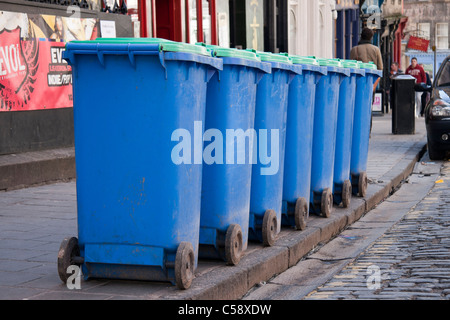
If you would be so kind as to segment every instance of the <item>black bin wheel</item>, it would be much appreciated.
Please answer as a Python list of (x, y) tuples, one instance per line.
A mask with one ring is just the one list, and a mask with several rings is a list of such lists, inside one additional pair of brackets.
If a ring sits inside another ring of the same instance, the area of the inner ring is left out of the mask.
[(71, 275), (67, 273), (67, 268), (71, 265), (81, 265), (75, 262), (74, 259), (80, 256), (80, 251), (78, 243), (78, 239), (75, 237), (66, 237), (62, 242), (59, 250), (57, 260), (57, 264), (58, 274), (62, 282), (67, 283), (67, 279)]
[(195, 260), (194, 251), (191, 243), (187, 242), (181, 242), (177, 250), (175, 260), (175, 282), (178, 288), (182, 290), (188, 289), (191, 285), (194, 275)]
[(243, 249), (243, 236), (242, 231), (240, 226), (236, 224), (231, 224), (228, 228), (226, 233), (225, 240), (225, 253), (226, 261), (227, 265), (237, 265), (240, 261)]
[(352, 186), (350, 180), (345, 180), (342, 189), (342, 199), (343, 207), (346, 208), (350, 205), (352, 190)]
[(367, 189), (368, 181), (366, 172), (362, 172), (359, 176), (358, 187), (358, 193), (360, 197), (365, 197)]
[(333, 204), (333, 196), (331, 191), (329, 188), (325, 188), (322, 193), (321, 202), (321, 213), (325, 218), (329, 218), (331, 215), (332, 208)]
[(277, 236), (278, 222), (277, 218), (276, 213), (274, 210), (269, 209), (265, 213), (263, 218), (262, 231), (263, 244), (266, 246), (273, 246), (275, 242)]
[(309, 210), (307, 200), (304, 198), (298, 198), (295, 205), (295, 226), (297, 230), (305, 230), (307, 225), (307, 221), (309, 214)]

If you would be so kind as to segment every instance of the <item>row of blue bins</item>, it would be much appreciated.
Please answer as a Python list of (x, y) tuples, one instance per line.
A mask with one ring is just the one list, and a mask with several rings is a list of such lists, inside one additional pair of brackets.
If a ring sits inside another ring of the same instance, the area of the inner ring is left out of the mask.
[(329, 217), (334, 202), (348, 205), (350, 191), (361, 192), (358, 184), (365, 171), (368, 151), (372, 86), (379, 73), (373, 65), (352, 61), (330, 60), (181, 43), (160, 39), (98, 39), (94, 41), (77, 41), (67, 43), (64, 58), (73, 68), (74, 123), (77, 184), (78, 237), (69, 237), (63, 240), (58, 255), (58, 272), (62, 281), (68, 281), (67, 267), (74, 264), (80, 266), (85, 279), (98, 278), (169, 281), (183, 289), (190, 288), (199, 258), (223, 259), (229, 265), (237, 265), (250, 240), (260, 241), (266, 245), (273, 245), (282, 225), (305, 229), (310, 212)]

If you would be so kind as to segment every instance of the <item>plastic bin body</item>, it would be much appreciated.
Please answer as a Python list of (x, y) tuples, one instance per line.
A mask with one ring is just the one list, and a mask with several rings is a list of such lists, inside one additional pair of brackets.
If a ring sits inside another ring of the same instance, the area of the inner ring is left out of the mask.
[[(205, 137), (205, 152), (213, 148), (213, 142), (222, 146), (223, 156), (219, 156), (212, 164), (205, 161), (203, 168), (202, 194), (200, 228), (200, 248), (199, 255), (203, 258), (224, 259), (223, 245), (227, 230), (233, 224), (239, 225), (242, 231), (242, 250), (247, 249), (248, 235), (252, 164), (252, 159), (249, 159), (249, 142), (254, 140), (251, 135), (254, 130), (255, 109), (257, 85), (263, 73), (271, 73), (270, 64), (248, 59), (227, 56), (221, 58), (223, 62), (223, 70), (214, 74), (208, 85), (207, 94), (205, 128), (205, 136), (209, 132), (214, 135), (223, 137), (221, 142), (210, 137), (211, 143)], [(216, 147), (216, 157), (218, 151)]]
[(257, 162), (253, 164), (252, 173), (249, 230), (249, 240), (263, 241), (262, 229), (263, 219), (267, 210), (275, 211), (278, 223), (276, 233), (280, 232), (281, 224), (281, 215), (286, 135), (286, 126), (289, 86), (295, 75), (302, 72), (301, 66), (277, 62), (270, 62), (272, 69), (271, 74), (265, 74), (258, 84), (256, 100), (255, 122), (254, 127), (257, 134), (258, 152)]
[(381, 76), (382, 72), (375, 69), (365, 68), (363, 64), (361, 67), (365, 69), (365, 77), (361, 77), (357, 79), (357, 86), (355, 100), (354, 120), (350, 169), (350, 175), (352, 182), (353, 194), (358, 194), (361, 190), (360, 182), (359, 182), (361, 174), (366, 172), (367, 166), (368, 155), (370, 134), (371, 114), (373, 91), (373, 86), (377, 78)]
[(335, 204), (339, 205), (343, 201), (342, 197), (344, 185), (347, 180), (350, 184), (350, 166), (353, 131), (353, 126), (356, 90), (356, 86), (357, 80), (365, 75), (365, 71), (356, 66), (349, 68), (351, 77), (344, 77), (341, 83), (340, 89), (338, 109), (335, 158), (334, 165), (334, 176), (333, 180), (334, 184), (333, 191), (333, 199)]
[(173, 266), (177, 247), (183, 240), (192, 243), (197, 266), (200, 211), (202, 164), (187, 163), (175, 164), (172, 158), (173, 147), (178, 143), (171, 138), (178, 128), (194, 133), (194, 122), (204, 122), (207, 82), (215, 68), (221, 68), (221, 61), (211, 57), (188, 53), (159, 51), (158, 44), (100, 44), (69, 43), (66, 48), (65, 56), (73, 67), (75, 145), (77, 180), (78, 230), (81, 255), (84, 259), (83, 272), (86, 278), (101, 278), (174, 281)]
[(317, 214), (323, 213), (321, 207), (322, 193), (327, 189), (333, 192), (334, 163), (336, 142), (337, 120), (340, 84), (344, 76), (350, 76), (349, 70), (341, 67), (327, 66), (328, 70), (327, 76), (322, 77), (317, 86), (315, 104), (312, 156), (310, 202), (310, 212)]
[(296, 201), (300, 198), (304, 198), (309, 209), (311, 175), (313, 132), (316, 86), (321, 77), (327, 74), (326, 67), (309, 64), (302, 64), (303, 70), (302, 75), (296, 75), (290, 85), (289, 91), (287, 119), (285, 158), (284, 168), (283, 191), (282, 225), (295, 226), (295, 219), (294, 214)]

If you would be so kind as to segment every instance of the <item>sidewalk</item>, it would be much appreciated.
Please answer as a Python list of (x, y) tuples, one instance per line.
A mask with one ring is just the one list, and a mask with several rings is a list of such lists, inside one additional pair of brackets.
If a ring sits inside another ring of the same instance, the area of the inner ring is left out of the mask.
[(9, 191), (0, 193), (0, 299), (213, 299), (239, 299), (253, 286), (265, 281), (295, 265), (299, 260), (320, 243), (327, 242), (374, 207), (384, 199), (412, 172), (415, 163), (426, 147), (426, 133), (423, 117), (416, 120), (416, 135), (391, 135), (391, 115), (373, 117), (373, 129), (370, 144), (368, 170), (369, 183), (366, 198), (352, 197), (350, 207), (346, 209), (334, 207), (331, 217), (327, 219), (311, 215), (306, 230), (300, 231), (283, 228), (274, 247), (264, 247), (258, 243), (250, 243), (245, 255), (237, 266), (231, 267), (220, 261), (199, 260), (196, 276), (189, 290), (180, 291), (169, 283), (157, 282), (115, 281), (106, 279), (81, 281), (81, 290), (69, 290), (60, 280), (57, 273), (56, 260), (59, 246), (64, 237), (77, 235), (75, 182), (59, 183)]

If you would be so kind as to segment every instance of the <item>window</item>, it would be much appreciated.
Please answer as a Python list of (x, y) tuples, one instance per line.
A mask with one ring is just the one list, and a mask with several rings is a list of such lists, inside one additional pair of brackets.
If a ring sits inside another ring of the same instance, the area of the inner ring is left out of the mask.
[(448, 41), (448, 23), (437, 23), (436, 26), (436, 45), (437, 49), (447, 49), (449, 48)]
[(430, 23), (418, 23), (417, 26), (418, 36), (421, 38), (430, 39)]

